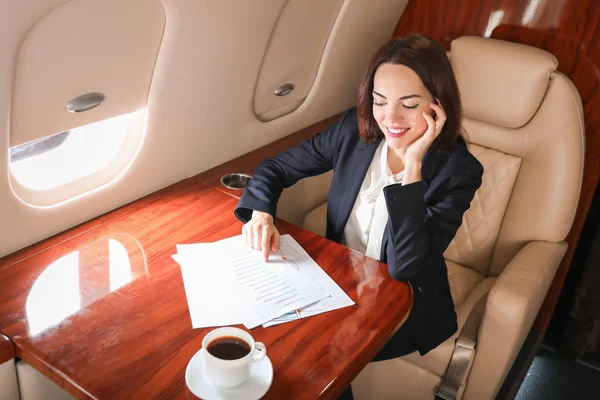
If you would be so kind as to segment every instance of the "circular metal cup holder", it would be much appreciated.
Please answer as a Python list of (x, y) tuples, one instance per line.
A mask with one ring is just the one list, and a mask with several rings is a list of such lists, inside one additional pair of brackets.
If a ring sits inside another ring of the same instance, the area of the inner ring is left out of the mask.
[(249, 181), (252, 179), (251, 175), (246, 174), (242, 173), (231, 173), (225, 175), (221, 177), (220, 181), (222, 185), (229, 189), (240, 190), (245, 189), (248, 185)]

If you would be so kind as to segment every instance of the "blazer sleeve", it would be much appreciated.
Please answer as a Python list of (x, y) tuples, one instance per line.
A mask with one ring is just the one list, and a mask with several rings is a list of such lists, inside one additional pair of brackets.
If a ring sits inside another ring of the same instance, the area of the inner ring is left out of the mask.
[(252, 211), (256, 210), (269, 213), (275, 218), (277, 209), (277, 203), (283, 189), (293, 185), (300, 179), (321, 174), (331, 170), (335, 162), (340, 134), (348, 133), (350, 126), (356, 126), (356, 111), (352, 109), (344, 113), (338, 122), (323, 132), (316, 135), (298, 146), (265, 160), (257, 167), (234, 212), (237, 218), (245, 223), (251, 219)]
[(466, 170), (428, 204), (424, 200), (425, 185), (423, 181), (417, 182), (404, 186), (399, 184), (387, 186), (384, 190), (389, 216), (388, 225), (390, 239), (386, 249), (388, 268), (391, 276), (395, 279), (405, 281), (417, 280), (426, 273), (428, 268), (435, 264), (434, 260), (439, 260), (443, 258), (443, 253), (451, 242), (462, 222), (463, 213), (468, 209), (476, 191), (480, 187), (483, 171), (483, 167), (478, 163), (477, 167)]

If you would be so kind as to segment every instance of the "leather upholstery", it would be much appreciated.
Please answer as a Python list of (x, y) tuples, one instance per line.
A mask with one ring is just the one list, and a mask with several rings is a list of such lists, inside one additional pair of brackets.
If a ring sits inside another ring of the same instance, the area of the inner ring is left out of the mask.
[(71, 400), (74, 398), (63, 389), (40, 373), (30, 365), (22, 361), (17, 361), (17, 370), (21, 400)]
[[(422, 356), (415, 352), (403, 357), (369, 364), (352, 383), (354, 398), (358, 400), (383, 399), (433, 399), (433, 391), (439, 384), (452, 353), (457, 333), (436, 349)], [(457, 309), (459, 331), (463, 326), (470, 312), (477, 303), (494, 285), (496, 278), (486, 278), (478, 285), (474, 287), (469, 296)], [(460, 389), (459, 396), (464, 391)]]
[(487, 274), (493, 251), (508, 202), (521, 165), (521, 159), (495, 150), (471, 144), (468, 149), (477, 157), (484, 167), (484, 174), (482, 180), (482, 185), (476, 193), (469, 209), (463, 216), (463, 223), (444, 254), (445, 258), (478, 271), (483, 274)]
[(18, 400), (20, 399), (17, 379), (15, 363), (15, 359), (11, 359), (1, 364), (0, 365), (0, 400)]
[(492, 39), (482, 40), (478, 37), (462, 37), (453, 41), (451, 47), (451, 60), (456, 73), (463, 101), (464, 114), (474, 119), (509, 128), (517, 128), (526, 124), (536, 112), (546, 91), (550, 75), (557, 69), (558, 61), (552, 54), (529, 46)]
[[(327, 201), (328, 194), (333, 174), (332, 171), (307, 179), (301, 180), (294, 185), (284, 190), (278, 202), (278, 217), (302, 227), (303, 218), (312, 210)], [(323, 227), (323, 232), (319, 234), (325, 237), (325, 230)], [(322, 221), (326, 221), (326, 212), (323, 216)], [(325, 226), (324, 222), (321, 223)]]
[(327, 208), (327, 202), (320, 205), (309, 212), (304, 218), (302, 225), (303, 228), (314, 233), (323, 237), (327, 236), (326, 234)]
[(552, 74), (544, 100), (534, 118), (525, 126), (516, 130), (506, 130), (483, 123), (467, 119), (464, 124), (472, 142), (522, 158), (522, 165), (511, 194), (511, 200), (508, 205), (493, 253), (489, 274), (497, 276), (523, 246), (533, 240), (560, 242), (564, 240), (571, 227), (579, 198), (583, 171), (584, 151), (584, 130), (581, 100), (575, 87), (563, 74), (556, 72)]
[(530, 242), (514, 257), (499, 277), (488, 298), (486, 310), (480, 329), (478, 347), (464, 399), (490, 399), (494, 398), (514, 361), (535, 319), (558, 267), (567, 249), (566, 243)]
[[(581, 101), (573, 84), (557, 70), (557, 60), (547, 52), (527, 46), (490, 39), (467, 37), (457, 39), (452, 43), (451, 60), (455, 68), (464, 104), (464, 127), (468, 135), (469, 149), (484, 166), (483, 182), (463, 219), (463, 224), (445, 253), (451, 290), (458, 316), (459, 332), (476, 301), (489, 292), (485, 313), (480, 325), (476, 353), (468, 379), (459, 392), (459, 398), (479, 400), (492, 399), (496, 396), (530, 329), (566, 249), (565, 238), (571, 227), (578, 201), (583, 171), (584, 129)], [(398, 359), (369, 364), (352, 383), (355, 399), (385, 399), (389, 398), (432, 399), (451, 357), (458, 331), (454, 336), (424, 356), (414, 353)], [(304, 226), (315, 233), (324, 234), (326, 203), (311, 211), (304, 219)]]
[(483, 275), (469, 268), (462, 266), (451, 261), (446, 260), (446, 263), (448, 271), (448, 275), (452, 297), (455, 308), (458, 308), (467, 298), (477, 285), (485, 279)]

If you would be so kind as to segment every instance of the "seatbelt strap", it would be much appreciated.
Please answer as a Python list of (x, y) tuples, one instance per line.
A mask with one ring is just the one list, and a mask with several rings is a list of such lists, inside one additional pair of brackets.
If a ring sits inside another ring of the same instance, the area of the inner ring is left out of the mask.
[(484, 313), (487, 298), (487, 294), (479, 300), (470, 313), (457, 338), (452, 356), (440, 385), (435, 393), (435, 400), (455, 400), (459, 389), (462, 384), (474, 357), (479, 325)]

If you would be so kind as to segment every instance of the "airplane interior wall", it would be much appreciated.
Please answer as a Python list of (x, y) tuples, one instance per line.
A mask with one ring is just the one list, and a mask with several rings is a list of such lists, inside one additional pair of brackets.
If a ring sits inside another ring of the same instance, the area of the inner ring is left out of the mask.
[[(29, 0), (23, 1), (1, 0), (0, 7), (3, 11), (0, 23), (0, 156), (3, 160), (0, 164), (0, 256), (8, 254), (190, 176), (194, 175), (340, 112), (354, 105), (358, 80), (373, 52), (391, 36), (408, 0), (383, 0), (371, 3), (355, 0), (335, 1), (334, 6), (314, 0), (309, 10), (315, 14), (329, 12), (329, 18), (321, 18), (321, 36), (317, 37), (275, 28), (288, 7), (298, 7), (299, 0), (275, 0), (195, 1), (157, 0), (164, 12), (164, 30), (153, 66), (146, 97), (147, 113), (140, 142), (125, 167), (104, 185), (101, 176), (90, 176), (97, 187), (67, 200), (52, 204), (34, 205), (18, 195), (11, 175), (9, 147), (19, 141), (11, 136), (11, 108), (19, 94), (15, 92), (15, 72), (25, 39), (34, 27), (70, 7), (99, 4), (94, 0)], [(254, 98), (257, 82), (262, 73), (264, 60), (279, 57), (283, 59), (308, 40), (316, 41), (309, 53), (317, 60), (315, 74), (309, 73), (310, 86), (289, 64), (282, 64), (290, 70), (282, 71), (269, 66), (271, 70), (290, 81), (303, 80), (307, 92), (299, 108), (285, 115), (263, 123), (256, 115)], [(95, 74), (114, 73), (114, 82), (124, 81), (129, 77), (111, 69), (117, 60), (100, 59), (92, 70), (83, 65), (73, 65), (76, 55), (64, 68), (73, 72), (60, 75), (62, 79), (85, 76), (70, 92), (73, 97), (90, 92), (106, 92), (106, 108), (116, 96), (107, 85), (96, 85)], [(63, 120), (83, 117), (65, 112), (62, 104), (55, 103), (31, 115), (41, 127), (45, 118)], [(101, 119), (102, 105), (89, 111), (90, 122)], [(284, 31), (286, 44), (268, 47), (278, 39), (272, 36)], [(114, 15), (118, 17), (119, 9), (115, 2), (104, 2)], [(132, 27), (129, 33), (139, 42), (147, 39)], [(99, 41), (80, 45), (102, 48), (112, 44)], [(42, 81), (33, 91), (43, 95), (45, 86)], [(61, 32), (61, 26), (49, 27), (65, 35), (77, 35), (77, 32)], [(66, 103), (71, 99), (65, 95), (59, 98)], [(56, 76), (47, 76), (48, 86)], [(37, 62), (34, 53), (30, 61)]]

